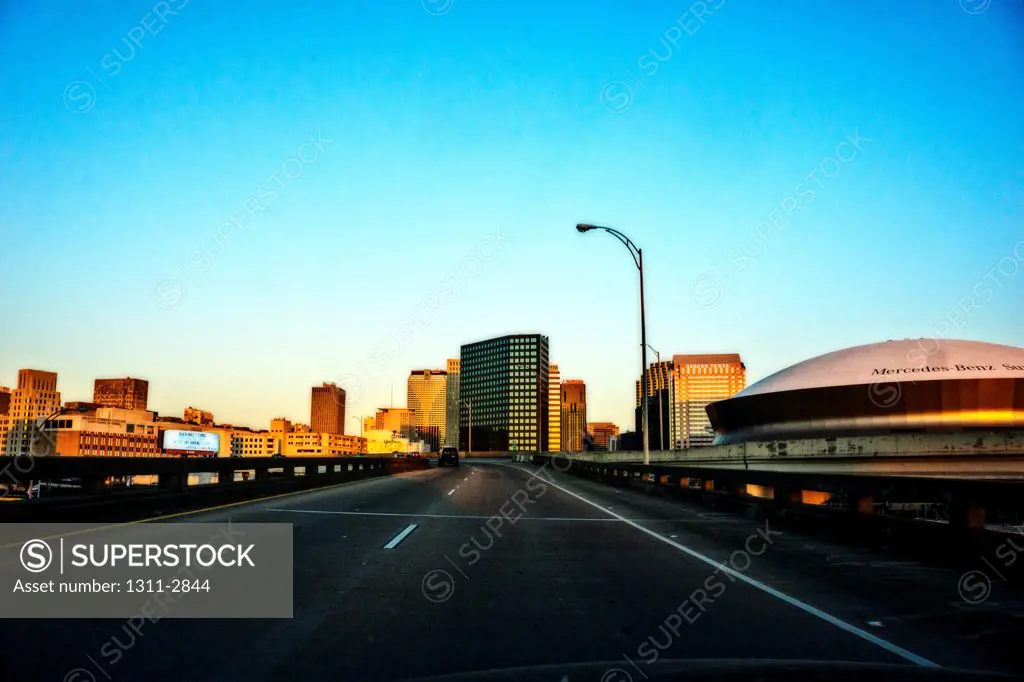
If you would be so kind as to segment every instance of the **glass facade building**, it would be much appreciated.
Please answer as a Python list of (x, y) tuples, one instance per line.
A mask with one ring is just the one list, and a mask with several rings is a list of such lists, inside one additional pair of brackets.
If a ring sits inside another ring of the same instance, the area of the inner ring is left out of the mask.
[(548, 451), (549, 339), (541, 334), (504, 336), (462, 346), (460, 361), (460, 399), (472, 405), (472, 419), (470, 424), (469, 407), (464, 403), (460, 405), (459, 450), (469, 451), (469, 429), (472, 428), (472, 451)]
[(446, 418), (444, 445), (459, 448), (460, 400), (460, 359), (447, 359)]

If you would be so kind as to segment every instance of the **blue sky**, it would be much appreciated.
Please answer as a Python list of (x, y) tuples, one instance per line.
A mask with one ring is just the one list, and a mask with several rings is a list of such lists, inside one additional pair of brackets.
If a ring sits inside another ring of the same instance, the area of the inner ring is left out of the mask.
[(150, 379), (150, 407), (174, 415), (190, 404), (214, 411), (219, 421), (262, 426), (275, 414), (307, 421), (310, 386), (331, 379), (350, 387), (350, 414), (368, 414), (391, 399), (403, 406), (408, 369), (441, 366), (464, 343), (510, 332), (546, 333), (563, 376), (588, 382), (589, 417), (630, 425), (639, 357), (636, 273), (623, 247), (606, 234), (576, 234), (575, 222), (615, 225), (646, 250), (648, 341), (663, 353), (740, 352), (751, 382), (809, 356), (875, 340), (936, 335), (1023, 345), (1024, 259), (1024, 4), (1017, 0), (770, 2), (708, 0), (702, 17), (690, 2), (485, 2), (466, 0), (311, 3), (122, 0), (116, 3), (4, 3), (0, 20), (0, 59), (6, 104), (0, 116), (1, 272), (0, 383), (13, 384), (18, 367), (58, 370), (65, 399), (89, 399), (93, 377), (131, 375)]

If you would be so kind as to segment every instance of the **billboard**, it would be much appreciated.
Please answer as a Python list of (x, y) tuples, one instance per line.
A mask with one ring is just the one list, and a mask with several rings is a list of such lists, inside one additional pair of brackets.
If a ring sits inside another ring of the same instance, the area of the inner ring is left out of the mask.
[(219, 434), (200, 431), (176, 430), (164, 430), (162, 450), (169, 453), (182, 454), (214, 455), (219, 452), (220, 440)]

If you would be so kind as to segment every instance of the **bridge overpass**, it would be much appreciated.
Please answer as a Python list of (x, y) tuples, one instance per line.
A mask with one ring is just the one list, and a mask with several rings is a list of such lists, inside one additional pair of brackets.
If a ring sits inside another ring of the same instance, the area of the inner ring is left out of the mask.
[[(604, 682), (652, 679), (665, 659), (807, 659), (1024, 673), (1018, 645), (1024, 632), (1021, 621), (1020, 560), (1007, 565), (1024, 541), (1010, 534), (996, 546), (932, 561), (895, 546), (870, 546), (795, 520), (792, 507), (728, 490), (696, 490), (664, 478), (660, 466), (716, 468), (722, 462), (652, 462), (650, 471), (622, 454), (569, 457), (516, 452), (505, 458), (465, 460), (459, 468), (396, 471), (371, 457), (305, 464), (315, 473), (202, 486), (213, 491), (305, 480), (319, 488), (275, 491), (274, 495), (142, 522), (216, 523), (287, 522), (294, 526), (294, 617), (289, 620), (179, 620), (171, 611), (133, 620), (9, 620), (4, 623), (4, 680), (247, 680), (316, 679), (391, 680), (501, 668), (601, 661), (591, 676)], [(218, 467), (281, 468), (282, 461), (196, 462), (129, 465), (153, 474), (152, 467)], [(65, 464), (39, 462), (35, 474), (66, 475)], [(0, 562), (18, 560), (11, 547), (0, 549)], [(748, 476), (757, 469), (729, 467)], [(629, 473), (605, 475), (601, 468)], [(1017, 484), (988, 480), (983, 485)]]

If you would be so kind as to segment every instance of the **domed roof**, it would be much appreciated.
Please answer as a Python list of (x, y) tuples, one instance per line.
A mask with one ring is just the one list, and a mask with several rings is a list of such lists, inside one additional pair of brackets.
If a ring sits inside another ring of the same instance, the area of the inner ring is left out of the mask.
[(1024, 348), (975, 341), (944, 339), (905, 339), (858, 346), (828, 353), (798, 363), (756, 382), (734, 397), (740, 397), (822, 387), (898, 382), (915, 382), (933, 380), (1001, 378), (1024, 379)]

